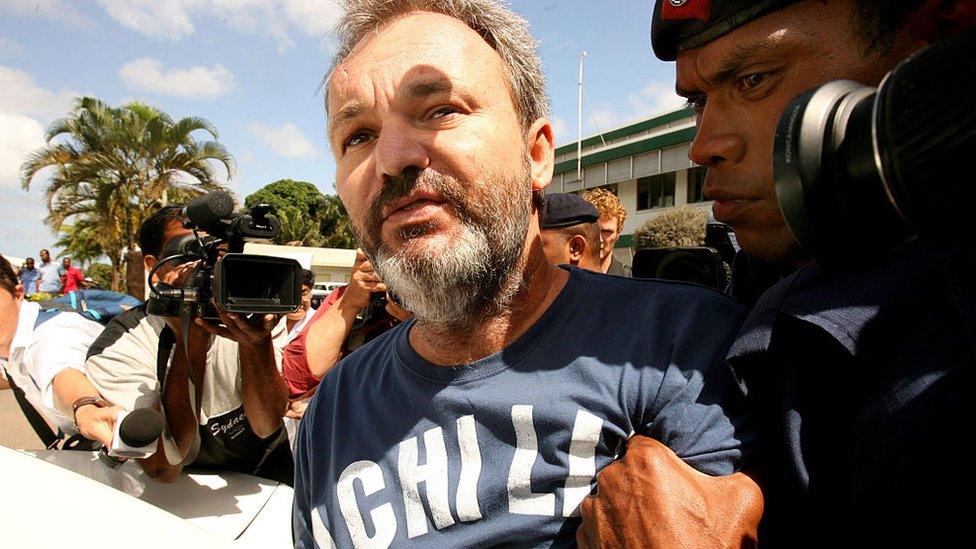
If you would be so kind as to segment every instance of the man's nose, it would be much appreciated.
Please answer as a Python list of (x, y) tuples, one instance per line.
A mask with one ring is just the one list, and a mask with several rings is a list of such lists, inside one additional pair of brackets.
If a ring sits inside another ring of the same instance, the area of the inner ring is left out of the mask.
[(404, 123), (384, 124), (383, 129), (378, 138), (375, 149), (375, 158), (377, 173), (383, 180), (389, 177), (399, 176), (408, 171), (422, 171), (430, 165), (429, 150), (429, 143), (423, 139), (421, 132)]
[(711, 168), (734, 165), (742, 161), (746, 151), (746, 144), (741, 134), (736, 128), (729, 117), (723, 116), (719, 107), (708, 104), (698, 117), (697, 130), (696, 136), (690, 147), (689, 158), (697, 164)]

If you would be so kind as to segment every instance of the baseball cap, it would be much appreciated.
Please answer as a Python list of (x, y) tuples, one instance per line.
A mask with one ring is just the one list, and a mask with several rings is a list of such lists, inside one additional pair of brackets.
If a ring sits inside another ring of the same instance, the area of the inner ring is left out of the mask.
[(540, 223), (541, 228), (552, 228), (565, 227), (579, 224), (596, 222), (599, 218), (599, 212), (594, 206), (577, 195), (569, 193), (555, 193), (544, 195)]

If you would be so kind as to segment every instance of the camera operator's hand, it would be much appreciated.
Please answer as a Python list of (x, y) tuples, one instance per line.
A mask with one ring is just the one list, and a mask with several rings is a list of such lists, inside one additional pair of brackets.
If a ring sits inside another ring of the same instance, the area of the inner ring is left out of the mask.
[(266, 314), (259, 318), (250, 319), (237, 313), (231, 313), (224, 310), (218, 305), (212, 302), (224, 326), (222, 326), (208, 322), (199, 317), (195, 319), (195, 323), (209, 333), (235, 341), (242, 345), (255, 345), (271, 338), (271, 332), (281, 319), (281, 315)]
[(372, 292), (385, 292), (387, 288), (367, 257), (361, 250), (357, 250), (356, 261), (348, 284), (341, 299), (345, 304), (362, 309), (368, 305)]
[(87, 439), (99, 442), (107, 447), (111, 447), (115, 424), (115, 419), (118, 413), (125, 410), (120, 406), (99, 407), (94, 405), (80, 406), (75, 413), (76, 423), (79, 433)]
[(177, 265), (166, 271), (163, 275), (159, 277), (159, 281), (174, 287), (183, 287), (199, 264), (199, 260)]

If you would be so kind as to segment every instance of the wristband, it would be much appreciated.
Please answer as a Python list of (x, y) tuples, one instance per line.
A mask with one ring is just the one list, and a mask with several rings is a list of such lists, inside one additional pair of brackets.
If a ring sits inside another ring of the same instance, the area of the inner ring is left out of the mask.
[(86, 396), (75, 400), (72, 406), (73, 419), (76, 427), (78, 427), (77, 422), (77, 410), (84, 406), (93, 405), (99, 408), (107, 407), (109, 404), (100, 397), (90, 396)]

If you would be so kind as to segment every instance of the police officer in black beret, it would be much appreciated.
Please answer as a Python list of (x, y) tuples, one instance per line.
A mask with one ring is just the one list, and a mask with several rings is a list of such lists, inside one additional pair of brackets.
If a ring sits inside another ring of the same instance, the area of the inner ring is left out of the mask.
[[(743, 251), (784, 277), (759, 298), (727, 358), (753, 405), (762, 435), (750, 472), (762, 487), (766, 508), (758, 538), (763, 545), (792, 547), (809, 545), (936, 546), (968, 540), (976, 481), (967, 457), (976, 416), (969, 400), (976, 392), (976, 335), (972, 330), (976, 299), (976, 268), (971, 247), (918, 239), (867, 270), (835, 272), (809, 260), (798, 246), (779, 211), (773, 179), (773, 136), (783, 108), (797, 95), (832, 80), (850, 79), (872, 87), (910, 53), (976, 25), (976, 0), (656, 0), (650, 42), (658, 58), (676, 62), (676, 89), (695, 109), (699, 125), (689, 158), (708, 169), (703, 193), (714, 202), (713, 217), (732, 226)], [(636, 446), (634, 438), (624, 460), (600, 472), (599, 493), (584, 502), (580, 543), (621, 539), (635, 546), (732, 546), (755, 540), (750, 524), (759, 503), (746, 482), (732, 490), (719, 479), (691, 475), (658, 447)], [(973, 177), (960, 167), (959, 177)]]
[(600, 228), (598, 224), (599, 212), (594, 206), (576, 194), (568, 193), (554, 193), (544, 195), (540, 209), (540, 231), (544, 251), (551, 264), (567, 264), (602, 273), (600, 260), (601, 238)]

